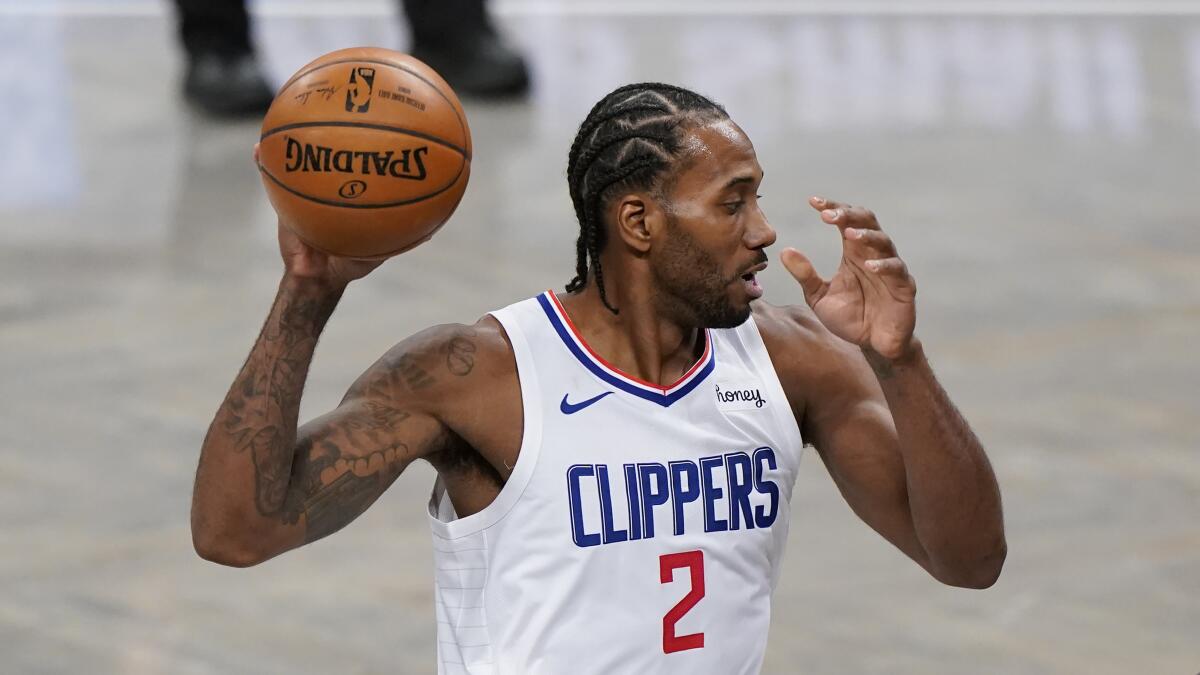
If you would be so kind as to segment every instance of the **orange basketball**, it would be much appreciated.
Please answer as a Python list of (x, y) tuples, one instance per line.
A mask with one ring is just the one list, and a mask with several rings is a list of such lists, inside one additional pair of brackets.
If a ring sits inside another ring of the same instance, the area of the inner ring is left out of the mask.
[(365, 47), (333, 51), (304, 66), (281, 88), (263, 120), (258, 164), (271, 204), (304, 242), (331, 254), (355, 258), (381, 258), (400, 253), (429, 239), (446, 221), (460, 202), (468, 181), (472, 151), (470, 134), (461, 104), (446, 82), (431, 68), (411, 56), (387, 49)]

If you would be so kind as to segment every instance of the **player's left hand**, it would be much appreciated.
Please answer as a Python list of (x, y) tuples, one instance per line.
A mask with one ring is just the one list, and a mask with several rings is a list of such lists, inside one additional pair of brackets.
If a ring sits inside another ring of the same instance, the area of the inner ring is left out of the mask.
[(842, 236), (843, 252), (841, 263), (833, 277), (827, 281), (821, 278), (808, 258), (793, 248), (785, 249), (780, 256), (783, 265), (801, 285), (806, 301), (818, 318), (832, 333), (845, 340), (871, 350), (892, 361), (907, 355), (912, 343), (915, 324), (915, 305), (916, 285), (889, 236), (882, 231), (875, 216), (870, 210), (839, 203), (819, 197), (809, 199), (811, 206), (820, 212), (822, 220), (837, 227)]

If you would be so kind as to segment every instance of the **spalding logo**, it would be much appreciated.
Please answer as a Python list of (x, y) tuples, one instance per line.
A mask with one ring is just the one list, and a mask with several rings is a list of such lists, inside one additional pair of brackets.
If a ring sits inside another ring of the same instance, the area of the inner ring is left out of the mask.
[(424, 180), (427, 175), (423, 160), (429, 149), (425, 146), (400, 150), (376, 151), (340, 150), (329, 147), (300, 142), (290, 136), (286, 138), (285, 169), (289, 173), (299, 171), (303, 173), (318, 172), (334, 172), (384, 176), (413, 180)]

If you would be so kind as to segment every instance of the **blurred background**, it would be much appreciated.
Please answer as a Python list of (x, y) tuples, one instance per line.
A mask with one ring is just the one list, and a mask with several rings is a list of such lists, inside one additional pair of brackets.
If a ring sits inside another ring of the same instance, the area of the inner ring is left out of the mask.
[[(764, 206), (785, 245), (801, 247), (827, 275), (837, 264), (840, 243), (803, 200), (812, 193), (870, 206), (892, 234), (920, 286), (918, 330), (940, 378), (986, 444), (1004, 495), (1010, 555), (1001, 581), (985, 592), (943, 588), (855, 518), (812, 453), (797, 484), (793, 526), (764, 669), (765, 673), (1196, 673), (1200, 667), (1200, 236), (1200, 2), (1010, 1), (493, 0), (489, 5), (497, 30), (528, 65), (529, 92), (501, 100), (464, 97), (477, 148), (471, 183), (454, 219), (429, 243), (388, 263), (347, 292), (318, 348), (302, 407), (303, 420), (333, 407), (356, 376), (400, 338), (435, 322), (464, 321), (571, 279), (577, 230), (564, 180), (567, 150), (580, 120), (600, 96), (626, 81), (661, 80), (693, 87), (723, 103), (754, 141), (766, 173)], [(337, 535), (254, 568), (238, 571), (203, 562), (192, 551), (188, 522), (192, 478), (206, 426), (257, 335), (281, 274), (273, 217), (249, 155), (262, 119), (212, 116), (182, 97), (186, 65), (171, 4), (156, 0), (0, 0), (0, 648), (3, 673), (428, 673), (436, 669), (431, 546), (423, 511), (434, 473), (415, 464), (367, 514)], [(389, 0), (250, 2), (258, 64), (272, 88), (320, 53), (357, 44), (410, 49), (404, 17)], [(773, 304), (803, 301), (775, 258), (762, 283)]]

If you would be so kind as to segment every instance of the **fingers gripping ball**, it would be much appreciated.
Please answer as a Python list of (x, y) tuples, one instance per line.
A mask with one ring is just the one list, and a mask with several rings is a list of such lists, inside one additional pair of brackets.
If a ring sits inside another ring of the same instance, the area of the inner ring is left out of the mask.
[(302, 68), (280, 89), (263, 122), (258, 166), (271, 203), (288, 226), (305, 242), (330, 254), (354, 258), (383, 258), (405, 251), (427, 240), (443, 225), (460, 202), (468, 181), (472, 149), (469, 129), (458, 97), (435, 71), (413, 57), (387, 49), (363, 47), (330, 52)]

